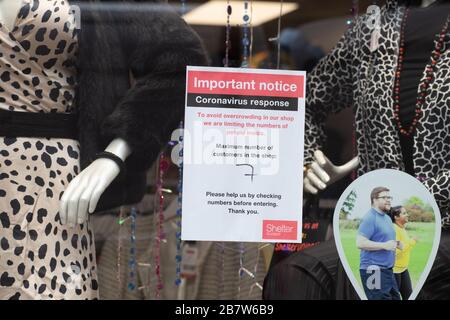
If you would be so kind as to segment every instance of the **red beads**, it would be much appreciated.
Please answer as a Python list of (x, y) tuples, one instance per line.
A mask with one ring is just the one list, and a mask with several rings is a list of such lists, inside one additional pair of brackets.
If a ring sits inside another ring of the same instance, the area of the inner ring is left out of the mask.
[(160, 171), (162, 172), (166, 172), (168, 169), (170, 165), (169, 161), (165, 159), (162, 159), (160, 162)]
[(431, 55), (430, 65), (426, 66), (426, 78), (419, 84), (420, 91), (416, 103), (415, 115), (409, 128), (404, 128), (401, 123), (399, 114), (400, 110), (399, 99), (400, 101), (400, 79), (405, 50), (404, 45), (404, 31), (409, 10), (408, 8), (405, 12), (402, 23), (400, 38), (399, 58), (397, 68), (395, 75), (393, 94), (394, 102), (393, 108), (394, 110), (394, 119), (400, 134), (407, 136), (413, 134), (420, 119), (423, 113), (422, 108), (428, 94), (427, 90), (434, 77), (433, 74), (436, 66), (441, 55), (441, 52), (444, 47), (445, 36), (448, 30), (449, 17), (439, 35), (439, 39)]

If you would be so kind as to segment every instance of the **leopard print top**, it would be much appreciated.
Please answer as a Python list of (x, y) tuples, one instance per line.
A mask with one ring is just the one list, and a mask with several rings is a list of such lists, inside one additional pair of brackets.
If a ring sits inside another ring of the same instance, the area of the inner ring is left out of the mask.
[(3, 35), (0, 40), (1, 49), (0, 56), (0, 94), (0, 109), (12, 111), (41, 112), (71, 112), (74, 97), (76, 68), (75, 63), (77, 44), (75, 19), (68, 9), (67, 1), (39, 1), (23, 0), (23, 5), (18, 14), (12, 30), (8, 30), (7, 26), (0, 23), (0, 29)]
[[(396, 1), (389, 0), (381, 12), (381, 36), (378, 49), (373, 52), (369, 51), (372, 31), (366, 23), (368, 16), (361, 16), (346, 33), (329, 55), (322, 59), (308, 78), (305, 138), (305, 163), (312, 162), (314, 150), (322, 148), (325, 140), (324, 123), (328, 114), (338, 112), (344, 108), (352, 106), (354, 110), (358, 153), (360, 159), (359, 176), (374, 169), (389, 168), (405, 171), (398, 133), (394, 120), (392, 96), (399, 49), (400, 28), (405, 8), (398, 5)], [(434, 196), (441, 210), (443, 226), (450, 226), (449, 210), (450, 200), (449, 184), (450, 178), (450, 92), (450, 34), (446, 34), (445, 49), (436, 67), (435, 76), (430, 85), (423, 109), (423, 115), (418, 124), (414, 137), (414, 147), (413, 158), (416, 177), (422, 181)]]

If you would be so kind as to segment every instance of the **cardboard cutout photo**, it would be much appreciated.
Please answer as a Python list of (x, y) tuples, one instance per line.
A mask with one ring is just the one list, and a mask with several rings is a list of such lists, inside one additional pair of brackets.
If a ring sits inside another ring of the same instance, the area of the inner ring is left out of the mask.
[(439, 244), (441, 219), (439, 210), (433, 197), (421, 183), (410, 175), (397, 170), (383, 169), (370, 172), (358, 178), (342, 194), (335, 209), (333, 223), (335, 238), (340, 258), (348, 276), (361, 299), (376, 300), (413, 300), (420, 291), (430, 271), (436, 255)]

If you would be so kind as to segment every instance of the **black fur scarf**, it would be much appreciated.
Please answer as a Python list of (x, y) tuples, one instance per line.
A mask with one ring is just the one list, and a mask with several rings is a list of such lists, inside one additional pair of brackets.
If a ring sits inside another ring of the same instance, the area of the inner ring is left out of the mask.
[(97, 211), (140, 201), (145, 193), (146, 171), (156, 159), (158, 153), (170, 137), (170, 133), (176, 128), (183, 115), (185, 92), (185, 71), (187, 65), (206, 65), (207, 61), (204, 49), (199, 38), (189, 26), (174, 12), (166, 5), (137, 5), (111, 4), (107, 5), (95, 4), (81, 4), (81, 23), (79, 37), (77, 105), (80, 148), (82, 169), (89, 165), (93, 156), (104, 149), (115, 138), (123, 138), (132, 147), (132, 153), (126, 162), (127, 167), (126, 176), (122, 182), (116, 179), (101, 198)]

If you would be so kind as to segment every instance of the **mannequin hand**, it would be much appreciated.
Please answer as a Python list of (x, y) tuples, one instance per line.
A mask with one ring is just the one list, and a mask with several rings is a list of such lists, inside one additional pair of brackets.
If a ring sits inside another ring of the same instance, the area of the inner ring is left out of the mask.
[[(60, 204), (60, 215), (62, 223), (72, 225), (84, 223), (88, 217), (88, 213), (94, 212), (101, 196), (106, 189), (118, 175), (120, 172), (120, 168), (113, 160), (105, 158), (101, 158), (94, 161), (70, 182), (61, 199)], [(131, 153), (131, 148), (125, 140), (118, 138), (112, 141), (105, 150), (118, 156), (124, 161)]]
[(315, 159), (308, 169), (304, 178), (304, 187), (305, 191), (313, 194), (317, 194), (318, 190), (324, 190), (328, 186), (349, 174), (352, 170), (356, 169), (359, 163), (359, 159), (357, 156), (345, 164), (341, 166), (336, 166), (324, 155), (322, 151), (316, 150), (314, 153), (314, 159)]
[(101, 158), (94, 161), (70, 182), (61, 199), (60, 212), (61, 222), (72, 226), (83, 223), (87, 220), (88, 214), (94, 212), (98, 202), (101, 196), (106, 189), (117, 176), (120, 172), (119, 166), (112, 160)]

